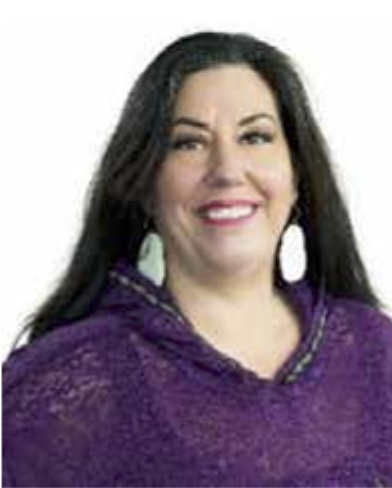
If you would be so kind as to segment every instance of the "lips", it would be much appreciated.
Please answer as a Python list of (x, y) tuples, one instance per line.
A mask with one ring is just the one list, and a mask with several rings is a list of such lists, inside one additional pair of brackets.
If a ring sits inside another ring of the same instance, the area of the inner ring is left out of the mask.
[(239, 223), (252, 217), (262, 202), (251, 200), (213, 200), (215, 201), (210, 201), (198, 208), (198, 213), (205, 223), (216, 225), (230, 225)]

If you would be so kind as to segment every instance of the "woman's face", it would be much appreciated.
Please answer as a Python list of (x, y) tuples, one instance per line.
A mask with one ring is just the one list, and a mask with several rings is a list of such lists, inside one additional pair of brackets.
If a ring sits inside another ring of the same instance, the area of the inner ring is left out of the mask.
[(271, 273), (277, 244), (296, 197), (293, 172), (288, 147), (271, 90), (258, 74), (245, 65), (225, 65), (189, 75), (181, 88), (175, 106), (169, 150), (157, 176), (154, 212), (156, 225), (165, 245), (166, 263), (170, 269), (190, 273), (231, 273), (250, 269), (261, 272), (267, 268)]

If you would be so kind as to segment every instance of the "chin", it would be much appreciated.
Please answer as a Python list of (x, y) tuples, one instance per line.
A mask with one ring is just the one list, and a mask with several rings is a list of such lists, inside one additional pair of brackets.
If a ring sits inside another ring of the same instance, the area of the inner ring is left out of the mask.
[(224, 274), (243, 274), (247, 272), (254, 272), (258, 270), (261, 270), (267, 266), (272, 262), (273, 258), (270, 254), (264, 256), (261, 252), (251, 254), (247, 253), (230, 253), (224, 254), (222, 253), (218, 256), (214, 256), (210, 255), (205, 261), (208, 268)]

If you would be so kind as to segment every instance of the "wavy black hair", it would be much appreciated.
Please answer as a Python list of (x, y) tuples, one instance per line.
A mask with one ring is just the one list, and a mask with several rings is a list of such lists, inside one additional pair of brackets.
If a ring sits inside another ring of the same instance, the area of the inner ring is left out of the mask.
[[(291, 158), (298, 184), (299, 223), (305, 232), (308, 265), (305, 278), (315, 287), (323, 285), (326, 291), (335, 296), (359, 300), (379, 309), (381, 304), (370, 284), (368, 275), (360, 256), (349, 215), (335, 176), (328, 148), (311, 108), (308, 96), (292, 59), (277, 48), (252, 36), (242, 33), (199, 32), (177, 39), (169, 45), (149, 64), (136, 81), (127, 99), (120, 117), (89, 186), (82, 228), (66, 270), (52, 294), (27, 320), (24, 329), (29, 331), (28, 344), (54, 329), (71, 323), (92, 311), (106, 282), (109, 268), (118, 258), (127, 257), (130, 263), (136, 264), (142, 241), (151, 226), (151, 220), (145, 210), (145, 197), (152, 194), (157, 171), (165, 158), (176, 97), (185, 78), (192, 73), (225, 64), (245, 64), (261, 76), (273, 92), (291, 153)], [(275, 283), (282, 280), (281, 270), (276, 260)]]

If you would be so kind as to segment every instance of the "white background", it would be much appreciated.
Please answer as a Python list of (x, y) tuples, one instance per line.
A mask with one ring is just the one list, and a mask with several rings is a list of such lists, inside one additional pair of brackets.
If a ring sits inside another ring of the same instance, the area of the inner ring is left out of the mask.
[(385, 7), (389, 2), (306, 1), (252, 0), (234, 1), (204, 0), (175, 2), (137, 1), (26, 1), (10, 0), (1, 4), (0, 75), (1, 159), (0, 294), (1, 356), (5, 356), (19, 329), (21, 322), (48, 294), (64, 266), (80, 229), (84, 198), (88, 183), (135, 77), (164, 46), (179, 36), (203, 29), (249, 32), (276, 45), (290, 54), (300, 66), (317, 115), (331, 148), (355, 227), (361, 251), (377, 292), (388, 305), (392, 305), (392, 230), (392, 126), (391, 122), (392, 106), (392, 16)]

